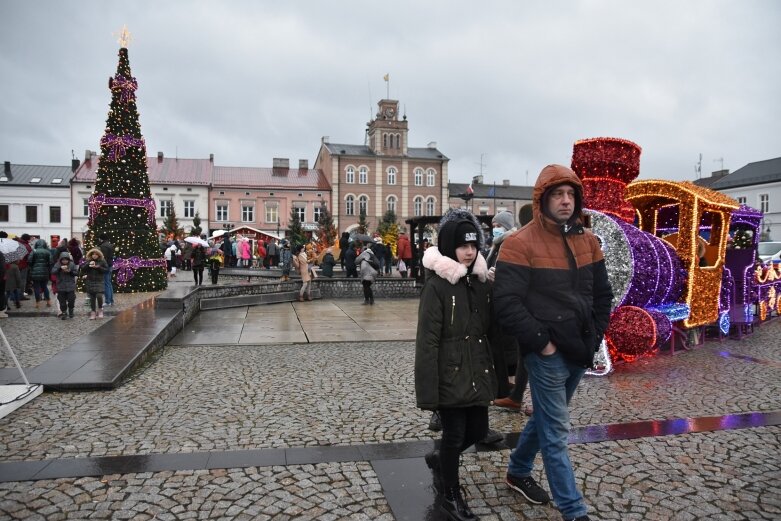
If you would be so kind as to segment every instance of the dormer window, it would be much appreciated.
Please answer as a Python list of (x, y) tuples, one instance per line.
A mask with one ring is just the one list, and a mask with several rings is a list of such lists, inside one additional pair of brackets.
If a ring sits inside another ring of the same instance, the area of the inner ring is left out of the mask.
[(8, 182), (8, 180), (9, 180), (7, 176), (0, 176), (0, 182)]
[(40, 177), (34, 177), (30, 179), (30, 183), (40, 183), (41, 179)]
[(62, 178), (54, 178), (53, 180), (52, 178), (51, 184), (61, 184), (63, 180)]

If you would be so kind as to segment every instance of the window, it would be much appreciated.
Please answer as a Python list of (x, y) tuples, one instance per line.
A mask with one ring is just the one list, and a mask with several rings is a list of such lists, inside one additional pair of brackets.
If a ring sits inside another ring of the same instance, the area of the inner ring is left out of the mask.
[(361, 167), (359, 171), (359, 184), (367, 184), (368, 182), (368, 171), (367, 167)]
[(387, 199), (387, 211), (396, 212), (397, 198), (394, 196), (389, 196)]
[(742, 205), (745, 205), (747, 201), (747, 198), (744, 196), (740, 196), (742, 197), (737, 197), (737, 202)]
[(368, 214), (368, 197), (362, 194), (359, 198), (359, 212), (364, 214), (364, 215)]
[(32, 177), (29, 182), (32, 183), (36, 183), (36, 184), (41, 182), (41, 178), (39, 177)]
[(351, 166), (346, 168), (346, 177), (345, 182), (349, 184), (351, 184), (355, 183), (355, 172), (354, 167)]
[(383, 148), (387, 149), (389, 147), (388, 142), (388, 135), (389, 134), (385, 133), (383, 135)]
[(355, 215), (355, 203), (354, 196), (350, 195), (348, 195), (345, 199), (345, 213), (350, 216)]
[(170, 216), (173, 206), (173, 200), (160, 200), (160, 217), (166, 217)]
[(396, 177), (397, 171), (394, 167), (390, 167), (387, 171), (387, 184), (390, 185), (395, 185), (396, 183)]
[(428, 169), (427, 172), (427, 186), (431, 187), (435, 186), (435, 183), (436, 173), (434, 169)]
[(435, 215), (435, 200), (433, 197), (429, 197), (426, 201), (426, 214), (427, 216), (431, 216)]
[(37, 212), (38, 208), (37, 206), (29, 205), (25, 207), (26, 209), (26, 223), (36, 223), (38, 220)]
[(195, 201), (193, 200), (185, 200), (184, 203), (184, 217), (187, 218), (194, 218), (195, 214)]
[(294, 206), (294, 211), (297, 217), (302, 223), (306, 221), (306, 210), (305, 206), (296, 206), (295, 208)]
[(241, 209), (242, 221), (245, 222), (254, 222), (254, 204), (250, 204), (242, 203)]
[(54, 178), (53, 180), (52, 178), (51, 184), (61, 184), (63, 180), (62, 178)]
[(52, 206), (48, 209), (50, 210), (50, 214), (49, 219), (50, 223), (61, 223), (61, 207), (57, 206)]
[(83, 203), (83, 216), (85, 216), (85, 217), (89, 216), (89, 200), (88, 198), (84, 198), (82, 199)]
[(400, 135), (397, 134), (395, 137), (395, 146), (396, 148), (400, 148)]
[(216, 203), (216, 221), (228, 221), (228, 203)]
[(414, 216), (422, 216), (422, 209), (423, 201), (422, 197), (418, 196), (414, 198), (413, 206), (413, 210)]
[(415, 186), (422, 186), (423, 184), (423, 170), (417, 167), (414, 171), (414, 182)]
[(767, 194), (760, 194), (759, 197), (760, 208), (759, 208), (762, 213), (767, 213), (769, 210), (769, 195)]
[(275, 203), (265, 203), (265, 221), (268, 223), (279, 223), (279, 210), (278, 203), (274, 202)]
[(479, 215), (488, 215), (489, 208), (486, 206), (480, 206), (479, 209)]
[(313, 209), (313, 216), (314, 222), (318, 223), (322, 214), (323, 208), (323, 206), (322, 205), (315, 205)]
[(9, 220), (9, 205), (5, 204), (1, 205), (0, 206), (0, 222), (8, 222)]

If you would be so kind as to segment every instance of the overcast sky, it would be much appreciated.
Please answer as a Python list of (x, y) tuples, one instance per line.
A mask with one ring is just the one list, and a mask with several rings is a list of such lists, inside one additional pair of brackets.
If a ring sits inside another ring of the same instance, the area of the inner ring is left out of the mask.
[(555, 1), (366, 0), (256, 1), (105, 0), (79, 1), (0, 0), (0, 159), (22, 164), (68, 165), (73, 151), (82, 160), (86, 149), (98, 150), (111, 97), (106, 80), (116, 72), (118, 47), (116, 35), (125, 23), (134, 37), (129, 47), (131, 69), (139, 84), (138, 105), (148, 153), (202, 159), (214, 152), (216, 164), (226, 166), (271, 166), (273, 156), (314, 161), (323, 135), (335, 143), (363, 144), (365, 125), (387, 93), (383, 75), (390, 74), (390, 95), (408, 115), (410, 146), (424, 147), (433, 140), (450, 160), (450, 181), (465, 182), (482, 169), (487, 183), (510, 179), (513, 184), (533, 184), (539, 169), (551, 162), (570, 164), (573, 143), (579, 139), (603, 136), (626, 138), (642, 146), (641, 178), (693, 179), (700, 152), (704, 177), (723, 166), (733, 171), (751, 162), (781, 157), (781, 2), (773, 0)]

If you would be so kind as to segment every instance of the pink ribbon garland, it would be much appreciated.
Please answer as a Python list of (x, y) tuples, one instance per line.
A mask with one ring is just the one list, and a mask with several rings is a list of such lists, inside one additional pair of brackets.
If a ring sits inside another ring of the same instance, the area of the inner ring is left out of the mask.
[(129, 135), (119, 136), (106, 133), (101, 139), (100, 144), (102, 148), (106, 148), (107, 152), (107, 159), (111, 161), (116, 161), (120, 158), (125, 156), (127, 152), (127, 148), (134, 146), (137, 147), (143, 147), (145, 143), (143, 138), (135, 138)]
[(152, 259), (143, 259), (137, 256), (133, 256), (129, 258), (114, 258), (112, 270), (117, 271), (117, 283), (121, 286), (125, 286), (134, 276), (136, 270), (143, 268), (166, 268), (166, 262), (164, 258)]
[(89, 212), (88, 223), (91, 226), (101, 207), (107, 205), (128, 206), (145, 208), (147, 212), (147, 218), (149, 225), (155, 227), (155, 220), (156, 204), (154, 199), (142, 199), (118, 197), (110, 197), (103, 194), (91, 195), (88, 201)]
[(136, 79), (132, 77), (128, 78), (118, 74), (113, 79), (111, 86), (111, 90), (119, 91), (120, 97), (120, 101), (123, 103), (128, 103), (131, 101), (135, 101), (135, 92), (138, 86)]

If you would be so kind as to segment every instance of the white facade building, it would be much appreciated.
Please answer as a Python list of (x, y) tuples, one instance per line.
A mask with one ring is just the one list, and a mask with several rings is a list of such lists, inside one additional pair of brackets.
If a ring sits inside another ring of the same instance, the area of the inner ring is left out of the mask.
[[(173, 206), (180, 227), (188, 234), (193, 226), (193, 219), (197, 213), (201, 220), (200, 226), (205, 234), (209, 229), (209, 189), (211, 182), (213, 166), (213, 157), (209, 159), (195, 159), (165, 158), (161, 152), (157, 157), (147, 157), (147, 166), (151, 193), (156, 205), (156, 224), (158, 229), (163, 226), (169, 209)], [(99, 159), (95, 153), (88, 151), (83, 164), (78, 168), (71, 182), (72, 212), (71, 219), (73, 235), (81, 241), (88, 228), (89, 207), (88, 202), (94, 188)]]
[(763, 213), (762, 233), (761, 240), (766, 241), (781, 241), (781, 157), (772, 159), (750, 163), (712, 183), (709, 187), (735, 199), (740, 203), (755, 208)]
[(71, 226), (70, 222), (71, 204), (69, 185), (74, 169), (79, 164), (76, 159), (72, 166), (49, 166), (12, 164), (8, 161), (4, 162), (3, 170), (0, 176), (0, 229), (6, 231), (9, 235), (14, 234), (20, 236), (26, 233), (33, 237), (41, 238), (51, 245), (52, 239), (71, 238)]

